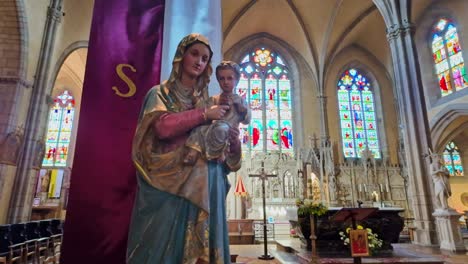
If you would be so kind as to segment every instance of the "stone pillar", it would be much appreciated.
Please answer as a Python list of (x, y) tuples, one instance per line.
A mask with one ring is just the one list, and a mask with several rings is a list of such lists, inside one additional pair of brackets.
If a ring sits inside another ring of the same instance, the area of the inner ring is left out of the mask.
[(432, 147), (421, 78), (413, 37), (412, 26), (410, 22), (410, 0), (373, 0), (383, 17), (387, 28), (387, 35), (390, 47), (393, 64), (394, 76), (394, 90), (397, 98), (405, 148), (405, 156), (408, 168), (409, 194), (412, 204), (416, 227), (414, 240), (414, 244), (427, 245), (436, 244), (435, 228), (431, 212), (433, 211), (432, 184), (428, 171), (428, 163), (423, 156)]
[(0, 164), (0, 224), (7, 224), (7, 215), (13, 186), (14, 178), (15, 173), (17, 168), (14, 166), (4, 164)]
[(18, 163), (24, 141), (24, 128), (21, 124), (21, 99), (28, 94), (32, 84), (25, 79), (26, 73), (26, 60), (27, 32), (26, 18), (23, 1), (9, 0), (4, 1), (0, 1), (0, 52), (2, 55), (0, 61), (0, 224), (4, 223), (8, 223), (7, 216)]
[(34, 190), (34, 186), (37, 180), (40, 163), (36, 161), (41, 158), (43, 150), (43, 145), (47, 114), (46, 96), (50, 93), (49, 80), (50, 64), (54, 48), (55, 39), (57, 28), (61, 20), (63, 14), (61, 10), (63, 0), (50, 0), (41, 49), (38, 60), (31, 98), (30, 106), (26, 120), (25, 137), (25, 142), (20, 161), (16, 175), (12, 198), (10, 204), (9, 217), (9, 222), (19, 222), (29, 220), (31, 212)]
[(440, 247), (442, 249), (451, 251), (456, 252), (466, 252), (462, 234), (458, 224), (458, 220), (462, 214), (457, 213), (454, 209), (450, 208), (447, 209), (436, 209), (433, 215), (436, 219), (437, 232), (439, 237)]
[(328, 128), (327, 119), (328, 121), (327, 112), (327, 104), (326, 106), (327, 101), (327, 97), (321, 93), (321, 94), (317, 96), (317, 97), (319, 101), (319, 110), (321, 114), (320, 119), (321, 117), (320, 124), (320, 135), (322, 139), (328, 139), (329, 135), (328, 132)]
[(330, 205), (329, 197), (328, 180), (327, 175), (325, 175), (324, 166), (324, 150), (328, 141), (329, 137), (327, 119), (328, 121), (327, 112), (327, 97), (321, 92), (317, 97), (319, 101), (320, 121), (320, 157), (319, 161), (320, 163), (319, 167), (320, 171), (320, 175), (316, 175), (320, 178), (320, 188), (326, 192), (321, 191), (321, 196), (320, 198), (322, 202), (326, 202), (329, 207)]

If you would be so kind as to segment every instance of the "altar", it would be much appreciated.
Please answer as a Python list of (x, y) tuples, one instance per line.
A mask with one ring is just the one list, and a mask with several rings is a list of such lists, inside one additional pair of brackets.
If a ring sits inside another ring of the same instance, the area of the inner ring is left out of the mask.
[[(404, 225), (404, 218), (399, 215), (404, 212), (404, 208), (379, 208), (377, 211), (366, 219), (357, 223), (365, 228), (370, 228), (372, 232), (378, 234), (378, 237), (384, 241), (381, 249), (382, 252), (393, 250), (391, 243), (398, 243), (400, 233), (403, 229)], [(331, 221), (332, 216), (336, 214), (342, 207), (330, 207), (326, 214), (317, 218), (316, 227), (315, 227), (317, 239), (316, 243), (319, 254), (348, 254), (349, 249), (343, 242), (340, 237), (339, 232), (344, 231), (351, 226), (351, 221), (339, 222)], [(304, 247), (311, 248), (310, 239), (305, 239), (310, 237), (310, 221), (309, 217), (290, 220), (290, 222), (303, 243)]]
[[(334, 161), (333, 144), (326, 139), (319, 144), (314, 143), (303, 149), (295, 156), (281, 155), (277, 153), (258, 153), (245, 159), (242, 168), (229, 176), (231, 182), (237, 183), (239, 177), (243, 180), (248, 197), (240, 201), (233, 195), (227, 197), (227, 215), (229, 219), (263, 219), (263, 214), (272, 223), (282, 222), (291, 223), (291, 227), (295, 233), (304, 238), (310, 236), (310, 226), (309, 220), (297, 219), (297, 201), (307, 199), (316, 203), (321, 203), (329, 208), (328, 212), (317, 220), (316, 234), (318, 238), (317, 245), (320, 251), (341, 252), (349, 252), (348, 247), (344, 245), (339, 234), (352, 224), (331, 222), (330, 218), (343, 207), (356, 207), (361, 203), (363, 208), (378, 207), (379, 211), (359, 224), (371, 229), (383, 241), (382, 252), (392, 250), (391, 243), (399, 242), (399, 237), (404, 225), (403, 211), (407, 220), (413, 217), (408, 203), (407, 176), (399, 164), (392, 164), (376, 160), (370, 150), (366, 149), (361, 154), (361, 158), (356, 160), (350, 159), (338, 164)], [(263, 170), (275, 176), (265, 181), (265, 191), (262, 190), (262, 182), (257, 178), (247, 177), (252, 174), (258, 174)], [(293, 232), (289, 232), (274, 235), (288, 236)], [(263, 198), (266, 202), (263, 206)], [(298, 227), (303, 224), (303, 228)]]

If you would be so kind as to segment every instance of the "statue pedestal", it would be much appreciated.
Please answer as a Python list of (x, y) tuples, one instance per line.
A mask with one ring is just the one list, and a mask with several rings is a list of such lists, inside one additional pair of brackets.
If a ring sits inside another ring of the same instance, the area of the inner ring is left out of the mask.
[(436, 223), (437, 231), (441, 249), (456, 252), (465, 252), (466, 250), (464, 244), (463, 239), (460, 228), (458, 224), (458, 220), (461, 215), (452, 208), (446, 209), (436, 209), (433, 215), (436, 219)]

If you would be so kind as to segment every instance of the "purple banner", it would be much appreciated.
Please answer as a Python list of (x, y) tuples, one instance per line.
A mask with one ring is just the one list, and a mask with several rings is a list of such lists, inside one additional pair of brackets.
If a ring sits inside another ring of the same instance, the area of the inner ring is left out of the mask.
[(66, 219), (65, 224), (61, 263), (68, 264), (78, 263), (97, 264), (108, 263), (117, 264), (125, 262), (127, 235), (136, 187), (135, 171), (131, 159), (131, 144), (144, 95), (153, 86), (159, 83), (165, 0), (95, 0), (94, 11), (89, 46), (76, 145)]

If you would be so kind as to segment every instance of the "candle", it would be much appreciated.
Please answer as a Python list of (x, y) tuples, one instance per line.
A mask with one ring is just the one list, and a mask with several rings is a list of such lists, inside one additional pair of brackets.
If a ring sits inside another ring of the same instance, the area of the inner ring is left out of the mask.
[(365, 183), (364, 186), (364, 190), (367, 194), (367, 187)]
[(387, 182), (386, 187), (386, 192), (389, 192), (389, 186)]
[(379, 185), (380, 192), (383, 192), (383, 186), (384, 185), (380, 184)]
[(358, 186), (358, 191), (361, 192), (362, 192), (362, 187), (360, 183)]

